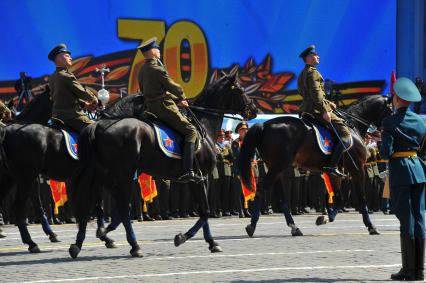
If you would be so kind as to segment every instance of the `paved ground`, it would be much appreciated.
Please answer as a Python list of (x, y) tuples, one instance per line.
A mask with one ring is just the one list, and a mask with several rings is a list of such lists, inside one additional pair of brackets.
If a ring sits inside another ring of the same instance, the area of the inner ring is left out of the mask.
[(123, 226), (109, 235), (120, 245), (115, 249), (106, 249), (94, 236), (95, 229), (94, 222), (90, 225), (85, 246), (77, 259), (71, 259), (68, 254), (69, 244), (75, 240), (76, 225), (53, 226), (62, 243), (51, 244), (42, 232), (41, 227), (36, 225), (30, 226), (30, 231), (43, 252), (39, 254), (29, 254), (25, 246), (21, 244), (17, 228), (13, 226), (2, 227), (8, 238), (0, 239), (0, 282), (67, 282), (71, 281), (108, 282), (229, 282), (378, 282), (388, 281), (391, 272), (399, 270), (400, 264), (398, 222), (393, 215), (373, 214), (372, 220), (382, 234), (378, 236), (369, 236), (359, 214), (352, 212), (338, 215), (336, 222), (318, 227), (313, 223), (318, 215), (312, 214), (294, 217), (305, 236), (301, 237), (290, 237), (290, 229), (284, 225), (282, 215), (262, 216), (253, 239), (247, 237), (244, 228), (249, 219), (229, 218), (214, 219), (210, 221), (213, 234), (224, 249), (223, 253), (211, 254), (206, 243), (202, 239), (202, 233), (176, 249), (173, 244), (173, 238), (176, 233), (185, 231), (194, 223), (196, 219), (135, 223), (134, 228), (145, 255), (143, 258), (132, 258), (129, 253), (130, 247), (126, 244)]

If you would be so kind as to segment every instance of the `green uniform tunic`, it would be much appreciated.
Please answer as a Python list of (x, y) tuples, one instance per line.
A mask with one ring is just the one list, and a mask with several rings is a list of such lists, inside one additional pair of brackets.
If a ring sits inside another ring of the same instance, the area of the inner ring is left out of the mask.
[(350, 134), (349, 130), (341, 119), (333, 113), (329, 101), (325, 97), (324, 81), (323, 78), (316, 68), (310, 65), (306, 64), (298, 78), (298, 90), (303, 98), (303, 102), (300, 108), (300, 112), (306, 112), (314, 115), (316, 119), (326, 125), (328, 124), (322, 117), (325, 112), (330, 112), (331, 121), (342, 139), (346, 141), (349, 140)]
[(74, 74), (65, 68), (57, 67), (55, 72), (49, 77), (49, 85), (51, 98), (53, 102), (52, 113), (52, 117), (56, 118), (63, 121), (65, 125), (79, 132), (86, 126), (94, 122), (88, 118), (82, 110), (79, 102), (84, 101), (91, 103), (97, 100), (96, 95), (95, 95), (80, 84)]
[[(0, 100), (0, 118), (4, 116), (3, 115), (7, 112), (11, 112), (10, 111), (6, 105), (2, 102)], [(0, 122), (0, 126), (5, 126), (5, 125), (1, 120)]]
[(147, 111), (153, 113), (162, 121), (185, 137), (185, 142), (195, 143), (197, 136), (196, 129), (179, 111), (176, 102), (186, 99), (182, 87), (171, 79), (163, 65), (156, 59), (146, 59), (139, 73), (139, 83), (140, 91), (144, 94), (146, 101), (145, 103)]

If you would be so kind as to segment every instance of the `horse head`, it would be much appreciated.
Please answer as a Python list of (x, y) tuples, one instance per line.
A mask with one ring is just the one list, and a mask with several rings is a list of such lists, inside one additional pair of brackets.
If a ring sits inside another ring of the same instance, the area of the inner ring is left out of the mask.
[(209, 84), (206, 88), (194, 101), (194, 106), (202, 106), (219, 111), (223, 113), (236, 114), (240, 114), (243, 118), (248, 120), (256, 117), (257, 113), (257, 108), (251, 98), (245, 93), (244, 89), (241, 85), (237, 73), (227, 74), (223, 72), (221, 77)]
[(46, 125), (52, 114), (52, 107), (53, 103), (50, 98), (49, 90), (48, 90), (34, 97), (15, 118), (15, 121), (26, 122), (37, 123)]
[[(381, 126), (383, 119), (392, 114), (392, 108), (389, 102), (389, 98), (381, 95), (371, 95), (363, 98), (357, 103), (353, 105), (348, 108), (348, 113), (353, 114), (355, 122), (359, 122), (358, 123), (361, 133), (365, 133), (364, 130), (366, 131), (370, 124), (378, 128)], [(357, 121), (356, 117), (362, 118), (358, 121)]]

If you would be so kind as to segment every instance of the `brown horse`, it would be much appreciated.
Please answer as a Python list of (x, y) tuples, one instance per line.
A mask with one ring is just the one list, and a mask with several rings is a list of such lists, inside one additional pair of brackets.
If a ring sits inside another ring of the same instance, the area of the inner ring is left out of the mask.
[[(280, 117), (268, 121), (262, 124), (256, 124), (250, 128), (245, 137), (239, 157), (239, 166), (242, 180), (246, 186), (250, 188), (251, 161), (256, 151), (266, 163), (269, 170), (264, 179), (264, 190), (270, 190), (281, 172), (292, 167), (296, 167), (316, 172), (321, 172), (323, 167), (328, 166), (330, 157), (321, 152), (318, 147), (314, 130), (305, 124), (303, 120), (293, 117)], [(378, 234), (369, 217), (366, 203), (364, 185), (364, 168), (367, 157), (367, 150), (364, 144), (363, 139), (368, 128), (371, 124), (380, 126), (383, 118), (391, 114), (388, 98), (378, 95), (374, 95), (363, 98), (356, 104), (350, 107), (346, 113), (353, 127), (351, 131), (353, 139), (353, 145), (343, 156), (340, 166), (345, 168), (350, 174), (355, 185), (360, 206), (359, 210), (363, 216), (363, 220), (370, 234)], [(260, 199), (263, 197), (264, 191), (257, 191), (255, 199), (251, 222), (246, 228), (248, 235), (253, 236), (259, 216)], [(293, 236), (303, 235), (297, 227), (288, 209), (284, 209), (287, 225), (291, 227)], [(340, 186), (340, 181), (337, 177), (330, 177), (334, 189)], [(329, 221), (334, 221), (336, 210), (329, 210)], [(322, 219), (318, 218), (317, 225), (323, 224)]]

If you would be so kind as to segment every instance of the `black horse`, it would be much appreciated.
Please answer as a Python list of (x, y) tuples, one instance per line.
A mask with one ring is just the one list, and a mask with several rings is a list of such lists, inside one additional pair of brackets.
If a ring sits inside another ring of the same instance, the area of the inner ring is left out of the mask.
[[(239, 166), (243, 183), (250, 187), (250, 165), (256, 149), (267, 165), (268, 172), (264, 179), (264, 190), (270, 190), (276, 181), (280, 173), (287, 169), (291, 169), (293, 166), (315, 172), (321, 172), (323, 167), (327, 166), (330, 158), (319, 151), (314, 130), (306, 125), (302, 120), (294, 117), (280, 117), (268, 121), (263, 124), (256, 124), (250, 128), (245, 137), (239, 157)], [(350, 107), (345, 114), (353, 126), (351, 130), (353, 141), (353, 145), (347, 153), (343, 156), (341, 164), (352, 177), (352, 181), (355, 185), (359, 202), (359, 210), (363, 217), (363, 221), (370, 234), (379, 234), (370, 219), (366, 205), (364, 182), (365, 174), (364, 168), (367, 157), (367, 151), (363, 139), (368, 128), (371, 124), (380, 126), (383, 118), (391, 114), (391, 109), (388, 98), (378, 95), (374, 95), (363, 98), (356, 104)], [(251, 224), (247, 225), (246, 230), (249, 236), (253, 236), (259, 216), (259, 207), (264, 191), (258, 191), (255, 198)], [(287, 224), (292, 230), (292, 236), (303, 235), (295, 224), (288, 208), (283, 210)], [(331, 176), (330, 178), (333, 188), (339, 188), (341, 179)], [(336, 215), (336, 210), (329, 209), (329, 219), (333, 222)], [(324, 223), (323, 217), (318, 217), (317, 226)], [(349, 157), (348, 153), (352, 156), (353, 162)]]
[[(103, 235), (115, 229), (121, 220), (125, 228), (128, 241), (132, 248), (130, 254), (139, 258), (142, 254), (133, 231), (129, 216), (129, 206), (132, 187), (131, 183), (135, 172), (144, 172), (155, 177), (176, 180), (181, 171), (181, 160), (168, 157), (163, 154), (156, 142), (156, 136), (151, 123), (144, 118), (114, 119), (122, 117), (121, 113), (107, 111), (106, 115), (112, 118), (111, 120), (102, 120), (88, 127), (82, 132), (79, 142), (79, 154), (82, 161), (89, 165), (78, 177), (76, 181), (76, 193), (74, 197), (79, 230), (75, 244), (71, 245), (69, 252), (74, 259), (82, 248), (89, 213), (99, 189), (103, 187), (107, 189), (115, 200), (120, 219), (109, 225)], [(221, 126), (224, 113), (239, 113), (245, 118), (252, 118), (256, 116), (256, 108), (251, 100), (244, 93), (235, 74), (223, 76), (209, 85), (195, 100), (191, 108), (197, 118), (192, 120), (202, 123), (200, 138), (201, 148), (196, 154), (196, 166), (202, 175), (206, 176), (214, 168), (216, 161), (216, 152), (212, 138)], [(208, 220), (209, 211), (206, 188), (208, 183), (204, 181), (202, 186), (190, 183), (195, 198), (198, 203), (199, 220), (187, 233), (175, 235), (175, 246), (180, 245), (193, 236), (199, 229), (203, 227), (204, 237), (209, 244), (209, 249), (213, 252), (222, 251), (211, 235)]]
[[(37, 203), (36, 209), (41, 218), (41, 222), (44, 231), (54, 243), (58, 241), (56, 235), (49, 226), (39, 199), (39, 174), (47, 178), (62, 181), (68, 181), (70, 177), (78, 172), (79, 162), (70, 157), (67, 151), (63, 135), (56, 127), (46, 126), (51, 116), (52, 103), (49, 92), (44, 92), (33, 99), (15, 119), (12, 123), (0, 129), (0, 202), (11, 189), (16, 186), (15, 200), (13, 206), (16, 224), (20, 232), (23, 243), (28, 244), (30, 252), (35, 253), (40, 252), (38, 245), (33, 241), (28, 231), (25, 221), (27, 214), (27, 208), (26, 204), (29, 198), (33, 199), (33, 203)], [(113, 247), (112, 240), (107, 238), (102, 238), (106, 243), (107, 247)]]

